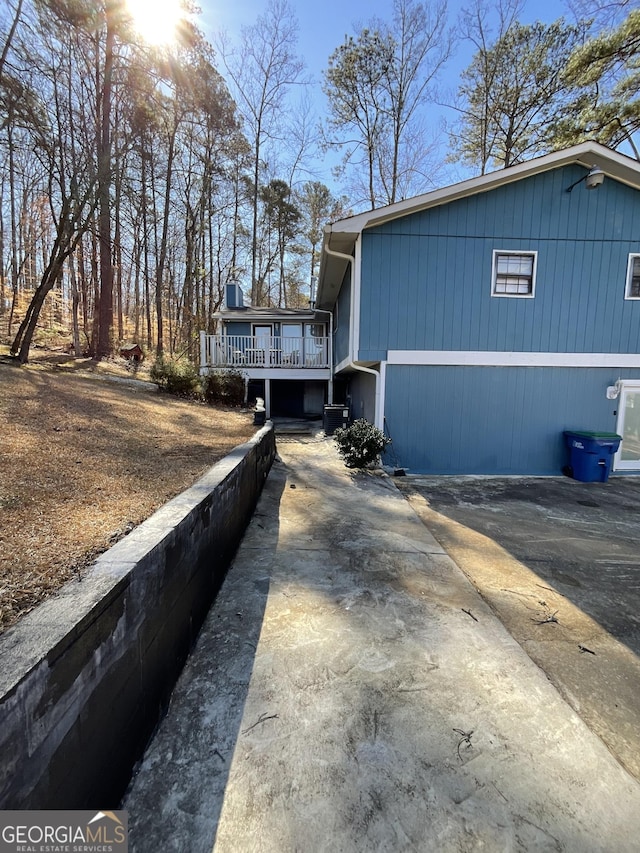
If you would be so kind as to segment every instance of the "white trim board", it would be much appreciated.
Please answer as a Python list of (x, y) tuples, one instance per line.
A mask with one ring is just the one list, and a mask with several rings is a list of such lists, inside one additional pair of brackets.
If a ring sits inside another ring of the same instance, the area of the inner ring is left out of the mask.
[(579, 164), (589, 171), (596, 160), (601, 169), (609, 176), (637, 189), (640, 188), (640, 166), (634, 158), (621, 154), (595, 142), (588, 141), (505, 168), (501, 169), (382, 207), (339, 220), (325, 227), (325, 240), (330, 241), (332, 234), (350, 234), (354, 236), (367, 228), (387, 222), (402, 216), (465, 197), (524, 178), (568, 165)]
[(626, 396), (629, 391), (640, 395), (640, 380), (631, 380), (619, 379), (617, 384), (620, 389), (617, 413), (616, 431), (623, 439), (618, 448), (613, 460), (613, 471), (619, 471), (634, 472), (636, 473), (640, 471), (640, 460), (636, 459), (622, 459), (624, 439), (624, 422), (627, 414), (626, 403)]
[(344, 370), (351, 367), (352, 363), (350, 357), (345, 357), (340, 363), (335, 366), (334, 371), (334, 376), (340, 373)]
[(242, 367), (238, 368), (250, 378), (248, 379), (293, 380), (321, 380), (325, 381), (330, 379), (331, 372), (329, 368), (276, 368)]
[(390, 365), (473, 366), (483, 366), (506, 367), (514, 366), (531, 367), (640, 368), (640, 354), (620, 353), (581, 353), (482, 351), (446, 351), (388, 350), (387, 362)]

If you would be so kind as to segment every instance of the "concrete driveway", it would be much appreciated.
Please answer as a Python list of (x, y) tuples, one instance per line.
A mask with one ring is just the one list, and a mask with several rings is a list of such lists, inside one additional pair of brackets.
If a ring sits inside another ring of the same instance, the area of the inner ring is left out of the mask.
[[(172, 697), (171, 705), (121, 806), (129, 810), (130, 850), (144, 853), (158, 850), (195, 853), (365, 853), (489, 851), (637, 851), (640, 834), (640, 783), (628, 773), (516, 642), (454, 561), (412, 509), (413, 504), (440, 520), (433, 528), (439, 536), (448, 529), (460, 555), (469, 547), (460, 531), (469, 529), (432, 509), (418, 492), (407, 502), (388, 477), (347, 471), (337, 457), (332, 440), (279, 442), (281, 460), (274, 465), (249, 528)], [(575, 666), (598, 665), (606, 655), (593, 634), (579, 636), (597, 655), (575, 650)], [(557, 623), (531, 624), (531, 636), (548, 643), (548, 631), (564, 631), (567, 598), (561, 597)], [(532, 573), (525, 583), (543, 583), (548, 606), (531, 602), (533, 614), (555, 607), (550, 584)], [(508, 599), (530, 594), (519, 573)]]
[(630, 772), (640, 779), (640, 477), (611, 477), (608, 483), (583, 483), (567, 478), (410, 477), (395, 481), (429, 529), (457, 563), (529, 656), (542, 668), (559, 691)]

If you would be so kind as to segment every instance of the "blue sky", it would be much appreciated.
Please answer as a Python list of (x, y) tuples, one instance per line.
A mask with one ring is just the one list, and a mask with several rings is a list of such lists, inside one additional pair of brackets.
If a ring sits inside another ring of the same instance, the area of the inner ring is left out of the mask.
[[(363, 25), (373, 16), (389, 20), (392, 13), (392, 3), (387, 0), (323, 0), (317, 4), (309, 0), (288, 0), (299, 20), (299, 51), (305, 58), (312, 73), (319, 78), (322, 70), (326, 68), (328, 57), (343, 40), (345, 35), (354, 33), (354, 28)], [(251, 25), (263, 11), (267, 0), (199, 0), (203, 13), (201, 22), (208, 35), (216, 28), (226, 29), (232, 38), (237, 35), (243, 25)], [(529, 21), (540, 19), (549, 22), (564, 14), (568, 16), (563, 0), (527, 0), (522, 20)], [(455, 61), (451, 64), (456, 70), (467, 65), (471, 57), (469, 45), (459, 44)], [(454, 25), (459, 10), (468, 4), (460, 0), (453, 0), (449, 5), (451, 21)]]
[[(320, 115), (324, 108), (324, 98), (320, 86), (323, 71), (327, 66), (329, 55), (343, 42), (345, 35), (353, 35), (373, 17), (391, 20), (393, 4), (388, 0), (322, 0), (318, 4), (307, 0), (288, 0), (299, 21), (299, 34), (298, 53), (305, 59), (308, 70), (315, 82), (315, 106)], [(266, 7), (266, 0), (199, 0), (203, 12), (199, 24), (211, 41), (216, 30), (226, 30), (231, 40), (236, 41), (242, 26), (252, 25)], [(571, 17), (564, 0), (527, 0), (520, 21), (529, 22), (538, 19), (549, 23), (564, 14), (567, 18)], [(472, 57), (472, 48), (469, 43), (459, 42), (440, 79), (443, 96), (446, 91), (456, 92), (460, 71), (468, 65)], [(454, 27), (460, 9), (467, 5), (463, 0), (449, 0), (449, 21)], [(455, 167), (449, 167), (437, 183), (449, 183), (467, 176), (456, 171)], [(450, 110), (440, 109), (433, 112), (433, 121), (452, 120), (455, 114)], [(330, 173), (315, 176), (331, 185)], [(446, 155), (446, 137), (442, 139), (442, 160)]]

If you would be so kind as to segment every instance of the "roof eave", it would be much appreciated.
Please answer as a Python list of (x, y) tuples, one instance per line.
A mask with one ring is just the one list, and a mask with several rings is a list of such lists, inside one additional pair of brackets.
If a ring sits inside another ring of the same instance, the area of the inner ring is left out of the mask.
[(589, 169), (596, 165), (609, 177), (640, 190), (640, 162), (595, 142), (585, 142), (505, 169), (473, 178), (384, 207), (362, 213), (334, 223), (325, 227), (317, 299), (317, 305), (324, 307), (332, 306), (342, 281), (348, 263), (327, 255), (325, 247), (347, 254), (353, 254), (358, 237), (365, 229), (380, 225), (401, 217), (483, 192), (538, 174), (567, 165), (577, 164)]
[(262, 307), (258, 309), (248, 306), (243, 308), (229, 309), (224, 309), (213, 314), (213, 319), (224, 321), (254, 321), (257, 319), (264, 321), (273, 321), (277, 322), (296, 319), (305, 320), (314, 320), (316, 317), (314, 308), (300, 309), (280, 309), (276, 308), (272, 309)]

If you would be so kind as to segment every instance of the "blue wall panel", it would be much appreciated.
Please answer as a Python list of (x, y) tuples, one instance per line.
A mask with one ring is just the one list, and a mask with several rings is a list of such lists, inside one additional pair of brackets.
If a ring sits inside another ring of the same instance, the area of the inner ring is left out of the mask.
[(250, 336), (252, 333), (252, 327), (251, 322), (243, 321), (225, 321), (226, 335), (237, 335)]
[(349, 393), (351, 405), (351, 415), (353, 419), (363, 418), (373, 423), (375, 420), (375, 380), (374, 376), (366, 373), (359, 372), (350, 374), (349, 385)]
[(385, 413), (397, 463), (416, 473), (452, 474), (507, 474), (558, 475), (566, 461), (562, 432), (566, 429), (615, 432), (618, 400), (606, 400), (605, 389), (619, 378), (640, 379), (640, 370), (621, 369), (388, 366), (386, 374)]
[[(363, 232), (360, 346), (361, 350), (414, 349), (592, 352), (640, 352), (640, 301), (624, 300), (628, 253), (640, 251), (640, 192), (607, 178), (599, 189), (588, 192), (581, 183), (569, 194), (564, 189), (586, 172), (572, 165), (386, 223)], [(492, 250), (507, 249), (539, 252), (535, 299), (491, 297)]]
[(334, 312), (334, 362), (337, 364), (346, 359), (349, 353), (349, 342), (351, 286), (350, 273), (350, 267), (348, 267), (347, 272), (341, 286), (337, 303), (337, 312)]

